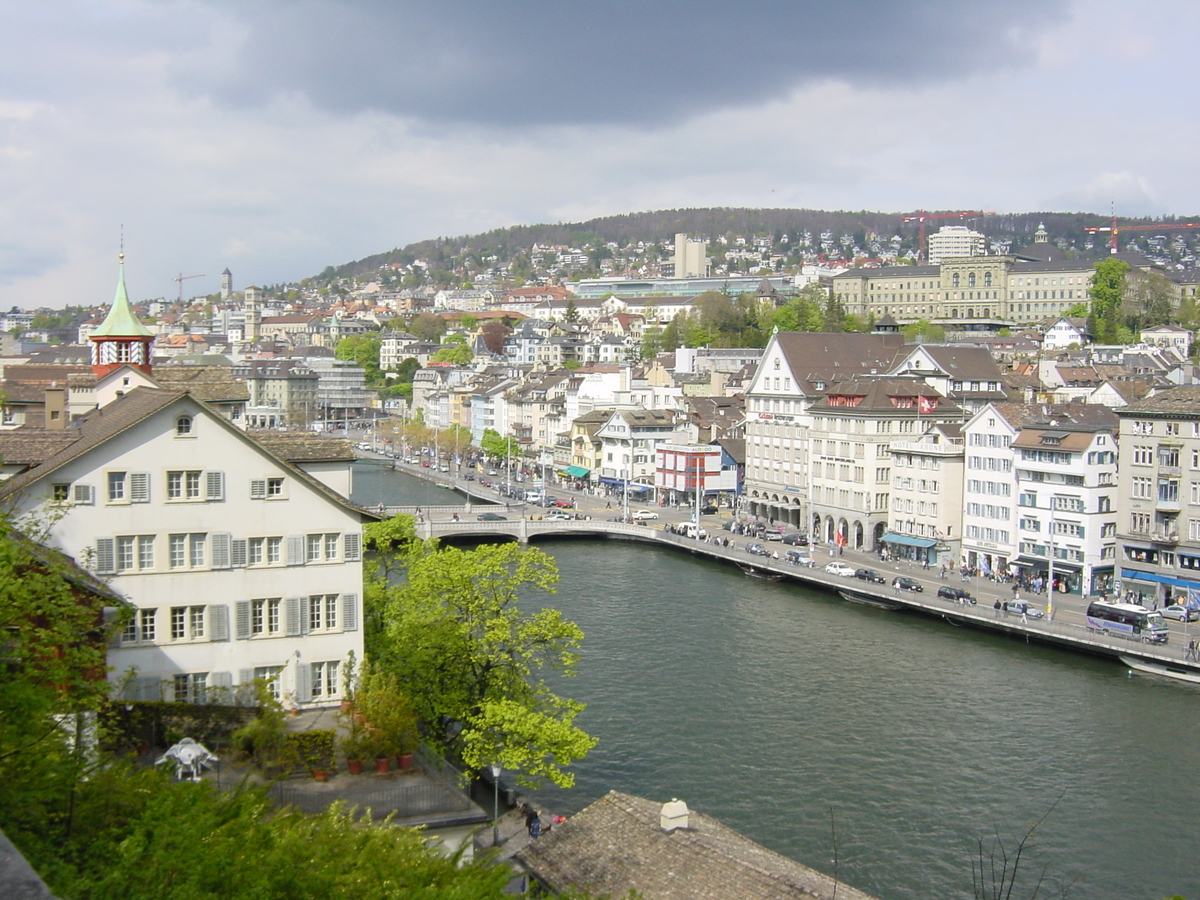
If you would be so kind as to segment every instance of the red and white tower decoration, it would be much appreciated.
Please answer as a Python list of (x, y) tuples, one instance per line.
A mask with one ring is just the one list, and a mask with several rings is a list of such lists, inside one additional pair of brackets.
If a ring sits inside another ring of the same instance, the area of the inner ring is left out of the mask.
[(124, 276), (124, 253), (119, 255), (119, 280), (113, 303), (105, 319), (89, 337), (91, 344), (91, 367), (99, 379), (126, 364), (133, 367), (151, 375), (151, 346), (156, 336), (137, 319), (128, 298)]

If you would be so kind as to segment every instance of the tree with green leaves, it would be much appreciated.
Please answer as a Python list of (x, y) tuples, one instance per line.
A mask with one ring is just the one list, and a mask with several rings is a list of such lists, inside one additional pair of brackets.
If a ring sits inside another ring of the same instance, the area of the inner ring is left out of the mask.
[(372, 387), (382, 387), (383, 378), (379, 363), (382, 338), (379, 332), (371, 332), (358, 335), (352, 335), (341, 339), (335, 350), (335, 358), (345, 360), (351, 360), (364, 369), (366, 384)]
[(469, 346), (460, 340), (451, 342), (444, 346), (433, 354), (430, 358), (430, 363), (442, 363), (447, 362), (456, 365), (468, 365), (473, 359), (473, 354)]
[(518, 597), (534, 590), (553, 594), (559, 575), (552, 559), (542, 552), (508, 543), (463, 550), (417, 540), (410, 516), (368, 525), (365, 536), (372, 555), (366, 566), (365, 594), (368, 653), (376, 667), (395, 674), (410, 696), (431, 745), (474, 772), (496, 763), (533, 783), (545, 779), (566, 788), (575, 780), (566, 767), (584, 756), (597, 742), (573, 723), (583, 704), (554, 694), (546, 680), (551, 673), (560, 679), (574, 674), (583, 631), (552, 608), (526, 614), (518, 608)]
[(1118, 330), (1121, 325), (1121, 313), (1125, 293), (1126, 277), (1130, 267), (1125, 261), (1111, 257), (1096, 263), (1088, 293), (1092, 301), (1088, 323), (1089, 331), (1102, 343), (1116, 343), (1118, 339)]
[(571, 324), (576, 324), (579, 320), (580, 316), (573, 297), (569, 297), (564, 313), (564, 322)]
[(485, 428), (481, 436), (480, 447), (487, 456), (494, 459), (505, 460), (520, 456), (520, 448), (514, 437), (502, 437), (496, 429)]
[(422, 311), (411, 318), (407, 324), (407, 331), (419, 339), (425, 341), (439, 341), (447, 329), (446, 323), (442, 317), (428, 311)]
[(902, 327), (901, 332), (908, 341), (916, 341), (919, 337), (921, 341), (932, 343), (945, 342), (945, 330), (942, 326), (934, 324), (924, 318)]

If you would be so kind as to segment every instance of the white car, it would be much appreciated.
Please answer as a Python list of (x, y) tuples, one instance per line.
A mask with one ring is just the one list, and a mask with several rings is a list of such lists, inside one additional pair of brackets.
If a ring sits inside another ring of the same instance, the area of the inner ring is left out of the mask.
[(656, 512), (642, 509), (644, 510), (636, 510), (631, 513), (631, 518), (637, 521), (656, 520), (660, 517)]
[(836, 561), (828, 563), (823, 570), (827, 573), (845, 577), (853, 577), (855, 574), (855, 568), (841, 561)]
[(573, 521), (575, 517), (569, 514), (560, 512), (553, 512), (545, 516), (545, 521)]

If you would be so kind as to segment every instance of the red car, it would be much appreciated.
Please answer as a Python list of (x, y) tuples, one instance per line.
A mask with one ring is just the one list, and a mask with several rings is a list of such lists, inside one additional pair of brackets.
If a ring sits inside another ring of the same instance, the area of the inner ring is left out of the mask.
[(552, 506), (558, 508), (567, 509), (571, 509), (575, 508), (575, 501), (571, 498), (561, 498), (553, 501)]

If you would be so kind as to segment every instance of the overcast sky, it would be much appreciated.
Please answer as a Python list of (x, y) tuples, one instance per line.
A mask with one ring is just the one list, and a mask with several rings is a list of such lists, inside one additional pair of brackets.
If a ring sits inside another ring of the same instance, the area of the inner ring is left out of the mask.
[(0, 43), (0, 308), (109, 302), (122, 224), (131, 297), (176, 296), (175, 275), (206, 275), (185, 281), (185, 296), (218, 290), (220, 270), (230, 267), (236, 288), (300, 279), (324, 268), (424, 238), (650, 209), (725, 205), (909, 211), (916, 209), (1080, 210), (1131, 215), (1200, 215), (1196, 57), (1200, 7), (1194, 0), (737, 0), (573, 0), (8, 0)]

